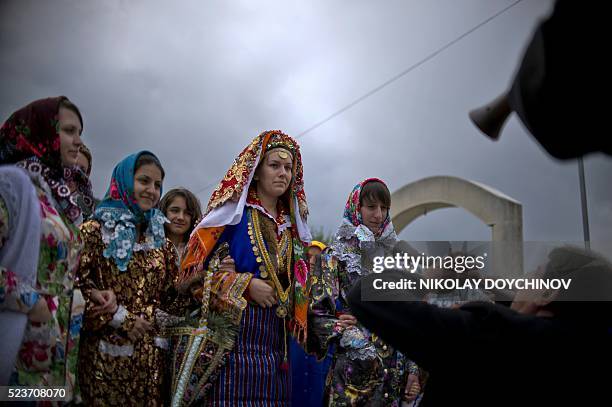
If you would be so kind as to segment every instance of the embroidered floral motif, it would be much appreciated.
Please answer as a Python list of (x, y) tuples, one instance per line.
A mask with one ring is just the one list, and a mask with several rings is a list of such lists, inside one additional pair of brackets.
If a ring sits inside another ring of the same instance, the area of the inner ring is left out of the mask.
[[(152, 154), (144, 151), (139, 153), (128, 156), (115, 167), (109, 188), (104, 199), (98, 206), (93, 217), (101, 222), (102, 228), (102, 239), (105, 245), (103, 255), (114, 260), (120, 271), (126, 271), (134, 252), (161, 248), (165, 243), (164, 223), (168, 221), (165, 216), (156, 208), (143, 212), (139, 207), (134, 196), (134, 173), (137, 160), (143, 154)], [(136, 242), (136, 227), (143, 223), (147, 225), (144, 235), (144, 242)]]
[(359, 213), (359, 194), (364, 182), (356, 186), (351, 193), (347, 202), (342, 222), (335, 236), (334, 243), (321, 254), (321, 261), (316, 263), (309, 276), (311, 299), (309, 314), (309, 342), (320, 357), (326, 355), (329, 345), (336, 344), (339, 348), (334, 357), (330, 373), (329, 398), (327, 402), (332, 405), (380, 405), (399, 406), (406, 383), (409, 363), (401, 354), (382, 342), (360, 324), (344, 329), (338, 323), (340, 315), (351, 312), (347, 300), (348, 293), (360, 276), (371, 272), (370, 264), (372, 255), (388, 255), (395, 245), (397, 238), (391, 222), (385, 222), (381, 232), (376, 235), (363, 224)]
[(133, 253), (139, 251), (146, 251), (159, 248), (163, 246), (165, 242), (165, 234), (163, 225), (166, 221), (165, 217), (160, 211), (156, 210), (153, 214), (144, 235), (144, 242), (139, 243), (135, 242), (136, 238), (136, 228), (135, 219), (133, 215), (122, 210), (117, 210), (113, 208), (101, 210), (102, 214), (100, 216), (103, 221), (101, 231), (105, 248), (103, 253), (105, 257), (114, 259), (120, 271), (125, 271)]
[(43, 179), (35, 183), (42, 216), (40, 243), (39, 262), (36, 283), (34, 287), (21, 284), (9, 277), (8, 285), (19, 292), (19, 300), (22, 307), (30, 308), (41, 298), (45, 300), (51, 314), (51, 320), (45, 323), (35, 323), (28, 321), (16, 365), (12, 385), (29, 386), (45, 384), (51, 386), (66, 386), (70, 398), (74, 394), (76, 381), (76, 364), (78, 353), (78, 344), (83, 310), (71, 307), (75, 274), (82, 245), (77, 229), (54, 207), (54, 200)]
[(58, 208), (73, 224), (82, 222), (79, 200), (90, 210), (94, 203), (91, 193), (91, 185), (86, 175), (75, 166), (69, 168), (64, 166), (61, 159), (58, 114), (61, 102), (68, 99), (63, 96), (35, 101), (13, 113), (0, 129), (0, 164), (16, 164), (30, 173), (31, 177), (42, 177), (49, 188), (55, 200), (58, 204)]

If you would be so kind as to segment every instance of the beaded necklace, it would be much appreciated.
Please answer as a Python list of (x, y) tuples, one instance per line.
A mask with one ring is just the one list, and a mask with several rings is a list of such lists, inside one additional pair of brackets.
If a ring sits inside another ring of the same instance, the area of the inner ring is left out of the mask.
[(288, 280), (288, 285), (286, 289), (283, 288), (277, 274), (277, 269), (274, 265), (264, 241), (262, 233), (258, 210), (254, 209), (250, 211), (251, 217), (251, 221), (248, 226), (248, 231), (256, 261), (260, 264), (259, 268), (261, 277), (265, 279), (269, 276), (273, 282), (274, 286), (279, 298), (279, 302), (276, 313), (279, 318), (283, 319), (288, 315), (289, 309), (289, 295), (291, 288), (291, 266), (292, 248), (289, 230), (282, 231), (280, 242), (274, 241), (268, 243), (276, 246), (276, 263), (278, 266), (278, 270), (286, 269)]
[(270, 277), (274, 284), (279, 299), (279, 303), (276, 310), (276, 316), (283, 320), (284, 348), (284, 356), (283, 361), (280, 366), (280, 370), (288, 371), (287, 328), (287, 317), (289, 313), (289, 296), (292, 285), (291, 274), (291, 269), (292, 247), (290, 236), (290, 231), (287, 229), (282, 232), (280, 242), (275, 239), (268, 244), (276, 245), (276, 258), (279, 271), (286, 267), (288, 282), (287, 288), (283, 289), (282, 285), (277, 276), (277, 270), (273, 263), (263, 238), (259, 216), (259, 212), (256, 208), (249, 211), (251, 220), (248, 224), (248, 232), (256, 259), (259, 264), (261, 278), (265, 278)]

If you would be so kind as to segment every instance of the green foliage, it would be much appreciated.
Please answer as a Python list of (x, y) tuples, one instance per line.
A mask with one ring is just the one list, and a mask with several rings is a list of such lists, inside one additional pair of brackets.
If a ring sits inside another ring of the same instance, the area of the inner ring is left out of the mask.
[(313, 228), (311, 231), (312, 236), (313, 240), (315, 240), (323, 243), (328, 246), (333, 242), (334, 234), (335, 233), (326, 233), (324, 228), (322, 227), (318, 227), (320, 228)]

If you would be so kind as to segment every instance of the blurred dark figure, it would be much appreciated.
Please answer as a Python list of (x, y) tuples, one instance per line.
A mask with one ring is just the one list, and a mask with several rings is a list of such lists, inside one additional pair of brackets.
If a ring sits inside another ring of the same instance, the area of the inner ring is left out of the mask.
[(610, 94), (609, 58), (604, 56), (609, 50), (606, 15), (598, 7), (586, 5), (579, 1), (558, 0), (551, 16), (540, 24), (527, 48), (510, 89), (489, 104), (470, 112), (470, 117), (485, 134), (495, 140), (499, 137), (505, 121), (512, 111), (516, 112), (527, 129), (549, 154), (559, 159), (577, 158), (592, 152), (602, 152), (612, 156), (612, 144), (607, 124), (608, 105), (606, 101)]
[(383, 276), (389, 282), (408, 277), (405, 273), (396, 271), (364, 277), (350, 292), (348, 301), (358, 321), (398, 349), (429, 373), (421, 406), (584, 405), (610, 405), (610, 375), (607, 370), (612, 360), (611, 332), (612, 302), (565, 302), (583, 293), (586, 286), (597, 296), (612, 292), (612, 267), (605, 259), (583, 249), (563, 247), (550, 252), (548, 264), (539, 271), (542, 278), (573, 278), (572, 284), (567, 291), (527, 291), (518, 293), (510, 309), (497, 304), (478, 302), (468, 303), (457, 309), (440, 308), (418, 300), (420, 292), (405, 290), (402, 295), (412, 294), (413, 301), (398, 301), (397, 293), (377, 291), (377, 301), (362, 301), (362, 295), (372, 295), (372, 280)]
[[(467, 303), (456, 309), (440, 308), (420, 300), (426, 293), (403, 289), (401, 301), (396, 292), (378, 290), (375, 302), (371, 297), (373, 280), (383, 276), (386, 281), (420, 278), (398, 271), (393, 271), (367, 276), (357, 282), (348, 296), (349, 307), (360, 322), (429, 373), (421, 406), (611, 405), (610, 376), (607, 369), (612, 364), (612, 301), (569, 301), (586, 292), (594, 298), (608, 298), (612, 290), (612, 265), (602, 258), (583, 249), (559, 248), (551, 252), (549, 262), (540, 272), (544, 278), (573, 278), (571, 289), (563, 292), (519, 292), (509, 308), (498, 304), (479, 302)], [(470, 112), (470, 118), (491, 139), (499, 139), (505, 120), (515, 111), (527, 129), (549, 154), (558, 159), (572, 159), (595, 151), (612, 155), (612, 145), (606, 123), (610, 79), (607, 54), (606, 14), (600, 8), (569, 0), (558, 0), (551, 16), (540, 24), (528, 46), (510, 88), (488, 105)]]

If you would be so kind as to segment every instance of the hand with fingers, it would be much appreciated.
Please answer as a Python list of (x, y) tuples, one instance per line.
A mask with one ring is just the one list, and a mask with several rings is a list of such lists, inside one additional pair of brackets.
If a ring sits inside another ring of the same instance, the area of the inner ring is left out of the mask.
[(97, 305), (91, 308), (92, 314), (94, 316), (110, 313), (110, 314), (114, 314), (117, 310), (118, 307), (115, 293), (111, 290), (101, 290), (93, 289), (90, 294), (92, 299)]
[(146, 333), (152, 329), (152, 324), (140, 316), (137, 316), (135, 320), (134, 324), (132, 328), (128, 334), (129, 339), (133, 342), (135, 342), (143, 337)]
[(232, 257), (228, 255), (228, 256), (224, 257), (221, 262), (219, 268), (218, 272), (236, 272), (235, 265), (235, 263)]
[(52, 314), (48, 306), (47, 300), (41, 295), (38, 300), (28, 313), (28, 319), (33, 322), (40, 323), (46, 323), (52, 319)]
[(251, 299), (257, 303), (260, 307), (266, 308), (271, 307), (277, 304), (277, 299), (275, 291), (267, 282), (261, 279), (256, 278), (252, 278), (249, 284), (248, 289), (248, 293)]
[(344, 314), (339, 315), (338, 319), (337, 324), (340, 328), (344, 329), (348, 328), (357, 324), (357, 319), (353, 316), (352, 315), (347, 313), (342, 313)]
[(409, 402), (414, 401), (417, 397), (421, 391), (421, 388), (419, 378), (417, 375), (411, 373), (408, 376), (406, 385), (404, 393), (404, 399)]

